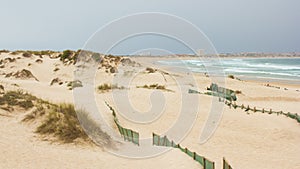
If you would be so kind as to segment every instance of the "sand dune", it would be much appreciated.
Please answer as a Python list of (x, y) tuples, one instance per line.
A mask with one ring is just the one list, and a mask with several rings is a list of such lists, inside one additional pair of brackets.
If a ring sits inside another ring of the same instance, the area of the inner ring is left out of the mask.
[[(183, 72), (171, 72), (170, 69), (153, 64), (155, 58), (146, 59), (136, 58), (127, 59), (116, 57), (108, 58), (102, 62), (105, 66), (100, 66), (95, 75), (95, 100), (105, 123), (112, 128), (103, 128), (107, 133), (113, 135), (111, 132), (118, 132), (113, 124), (110, 110), (105, 106), (104, 101), (109, 102), (118, 111), (120, 122), (125, 126), (139, 131), (141, 139), (145, 139), (151, 137), (152, 132), (163, 134), (169, 130), (183, 113), (183, 118), (188, 123), (194, 112), (198, 114), (193, 119), (194, 123), (185, 137), (181, 140), (181, 144), (216, 162), (216, 168), (222, 168), (221, 160), (225, 156), (234, 168), (252, 169), (257, 168), (271, 169), (282, 168), (296, 169), (300, 168), (300, 135), (299, 124), (295, 120), (282, 116), (257, 113), (247, 113), (239, 109), (234, 109), (224, 106), (224, 112), (218, 128), (211, 139), (203, 145), (199, 145), (199, 137), (210, 111), (212, 104), (212, 97), (205, 95), (191, 95), (186, 92), (191, 88), (203, 91), (210, 85), (211, 79), (201, 74), (197, 74), (192, 77)], [(24, 117), (30, 110), (18, 110), (13, 113), (0, 109), (0, 154), (0, 168), (131, 168), (202, 168), (199, 164), (183, 153), (175, 149), (156, 157), (136, 160), (116, 156), (94, 145), (64, 144), (55, 142), (43, 141), (38, 134), (34, 132), (34, 126), (21, 122)], [(56, 103), (74, 103), (74, 85), (69, 83), (74, 81), (74, 71), (81, 67), (68, 61), (64, 63), (56, 56), (43, 55), (42, 57), (36, 55), (26, 56), (21, 54), (0, 53), (0, 82), (5, 91), (22, 89), (40, 98)], [(226, 78), (226, 87), (240, 91), (237, 103), (288, 112), (299, 113), (300, 96), (298, 91), (300, 86), (280, 84), (281, 90), (265, 86), (263, 82), (243, 81)], [(115, 89), (99, 92), (96, 87), (104, 83), (124, 86), (124, 89)], [(132, 118), (139, 116), (150, 119), (147, 124), (135, 123), (123, 114), (126, 110)], [(136, 86), (158, 84), (170, 90), (160, 90)], [(115, 104), (118, 98), (122, 99), (127, 98), (135, 111), (133, 113), (126, 103)], [(170, 132), (170, 138), (176, 138), (176, 132)], [(160, 71), (152, 71), (146, 70), (147, 66)], [(189, 100), (184, 106), (182, 102), (182, 98)], [(119, 136), (113, 139), (122, 140)], [(158, 106), (164, 101), (163, 107)], [(86, 85), (83, 80), (83, 90)], [(193, 108), (196, 103), (199, 108)], [(160, 111), (159, 115), (154, 113)], [(10, 77), (6, 75), (12, 73)], [(153, 91), (158, 91), (154, 95)]]

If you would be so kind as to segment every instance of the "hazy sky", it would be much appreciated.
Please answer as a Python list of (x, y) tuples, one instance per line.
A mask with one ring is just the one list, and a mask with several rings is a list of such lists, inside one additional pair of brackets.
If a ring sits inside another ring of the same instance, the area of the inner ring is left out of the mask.
[[(141, 12), (162, 12), (172, 14), (184, 18), (197, 26), (205, 33), (215, 46), (218, 52), (300, 52), (300, 0), (222, 0), (187, 0), (183, 1), (169, 0), (112, 0), (108, 1), (94, 0), (81, 1), (77, 0), (53, 0), (49, 1), (37, 0), (15, 1), (17, 0), (1, 0), (0, 11), (0, 17), (1, 21), (0, 30), (0, 49), (7, 49), (11, 50), (20, 49), (29, 49), (34, 50), (47, 49), (58, 50), (82, 48), (84, 44), (91, 35), (101, 27), (113, 20), (126, 15)], [(184, 50), (180, 51), (175, 47), (178, 53), (184, 53)]]

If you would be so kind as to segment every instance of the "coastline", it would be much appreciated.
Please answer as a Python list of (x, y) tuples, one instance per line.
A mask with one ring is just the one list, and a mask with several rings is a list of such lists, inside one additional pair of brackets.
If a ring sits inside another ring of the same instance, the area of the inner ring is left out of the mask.
[[(192, 116), (193, 124), (184, 138), (178, 143), (216, 162), (216, 168), (221, 168), (221, 158), (226, 157), (234, 168), (242, 168), (246, 169), (259, 168), (269, 169), (284, 168), (296, 169), (300, 167), (300, 163), (298, 159), (300, 155), (300, 137), (299, 123), (293, 119), (275, 114), (246, 112), (245, 110), (230, 108), (221, 103), (215, 103), (224, 106), (218, 127), (212, 137), (204, 144), (199, 144), (199, 135), (209, 116), (213, 103), (213, 96), (187, 93), (189, 89), (206, 92), (211, 83), (211, 79), (202, 73), (188, 74), (184, 71), (177, 72), (155, 63), (162, 58), (143, 58), (133, 57), (131, 61), (127, 60), (128, 65), (119, 64), (117, 73), (110, 73), (111, 68), (115, 65), (115, 58), (105, 58), (104, 64), (108, 64), (108, 70), (102, 64), (95, 75), (95, 89), (94, 98), (100, 112), (90, 112), (92, 116), (102, 114), (104, 123), (100, 126), (108, 125), (109, 129), (103, 127), (102, 129), (118, 141), (125, 145), (130, 144), (124, 141), (119, 135), (113, 134), (118, 132), (118, 128), (114, 125), (110, 110), (105, 105), (104, 100), (117, 109), (119, 121), (125, 127), (139, 132), (141, 140), (151, 137), (153, 132), (160, 134), (167, 133), (182, 114), (186, 125)], [(135, 160), (112, 155), (107, 149), (103, 150), (96, 146), (82, 146), (75, 143), (67, 144), (51, 142), (52, 135), (47, 135), (46, 139), (35, 132), (35, 125), (40, 121), (34, 121), (30, 123), (23, 123), (22, 119), (36, 109), (23, 110), (18, 107), (11, 112), (6, 109), (0, 109), (0, 121), (3, 125), (0, 129), (2, 134), (0, 138), (0, 152), (7, 155), (0, 157), (0, 168), (18, 168), (22, 167), (33, 168), (100, 168), (104, 166), (108, 168), (127, 169), (135, 168), (137, 164), (144, 169), (159, 168), (197, 168), (201, 167), (193, 159), (176, 150), (172, 150), (161, 155), (145, 159)], [(74, 104), (74, 97), (73, 92), (78, 89), (83, 90), (85, 86), (73, 89), (68, 84), (74, 80), (74, 72), (78, 67), (72, 64), (67, 64), (69, 60), (64, 63), (58, 58), (53, 58), (46, 55), (41, 57), (37, 56), (25, 57), (21, 54), (17, 55), (1, 54), (4, 67), (0, 69), (2, 73), (0, 79), (5, 91), (16, 90), (21, 90), (43, 99), (56, 103), (69, 103)], [(271, 110), (295, 113), (299, 113), (300, 94), (296, 90), (300, 89), (300, 85), (294, 84), (282, 84), (278, 82), (270, 82), (268, 87), (265, 83), (255, 80), (241, 80), (224, 77), (226, 88), (238, 91), (236, 104)], [(165, 99), (162, 113), (150, 123), (135, 123), (121, 114), (128, 111), (132, 115), (141, 115), (148, 116), (154, 114), (150, 111), (152, 106), (164, 101), (157, 99), (152, 99), (153, 93), (160, 93)], [(127, 98), (134, 107), (134, 112), (126, 108), (127, 102), (116, 104), (115, 99), (121, 99), (127, 93)], [(104, 90), (100, 92), (98, 87), (104, 84), (116, 84), (121, 88)], [(122, 83), (115, 78), (124, 78), (130, 81), (129, 85), (122, 89)], [(28, 77), (20, 70), (25, 69), (32, 73), (33, 77)], [(164, 90), (148, 87), (154, 84), (159, 84)], [(175, 137), (180, 131), (167, 134), (170, 138)], [(198, 105), (197, 116), (193, 117), (195, 105)], [(182, 95), (185, 95), (186, 105), (182, 106)], [(61, 160), (57, 161), (57, 153)]]
[[(176, 65), (168, 65), (161, 63), (158, 62), (163, 61), (175, 61), (179, 59), (180, 60), (199, 60), (195, 57), (182, 57), (184, 58), (178, 57), (180, 58), (174, 57), (141, 57), (143, 58), (138, 57), (134, 57), (136, 60), (141, 61), (147, 61), (147, 63), (152, 63), (150, 64), (166, 69), (167, 69), (171, 68), (173, 72), (174, 71), (185, 73), (204, 74), (203, 72), (192, 72), (192, 71), (188, 69), (183, 67), (183, 65), (180, 66)], [(227, 73), (227, 75), (233, 75), (237, 78), (244, 80), (255, 81), (266, 83), (278, 83), (283, 84), (300, 85), (300, 80), (294, 79), (283, 78), (275, 77), (270, 77), (272, 76), (266, 77), (258, 75), (249, 75), (237, 74), (233, 72), (231, 73)], [(233, 57), (231, 58), (212, 58), (215, 59), (223, 60), (246, 59), (250, 59), (248, 60), (255, 59), (253, 60), (262, 59), (270, 59), (268, 58), (275, 59), (300, 59), (300, 57), (275, 57), (277, 58), (271, 57), (262, 57), (258, 58), (254, 57), (250, 58), (242, 57)], [(201, 62), (201, 56), (199, 59), (200, 59)], [(178, 68), (178, 70), (175, 69)]]

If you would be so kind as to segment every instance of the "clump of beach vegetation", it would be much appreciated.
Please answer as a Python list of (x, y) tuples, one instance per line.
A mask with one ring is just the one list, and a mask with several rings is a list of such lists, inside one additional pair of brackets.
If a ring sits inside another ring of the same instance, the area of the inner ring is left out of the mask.
[(82, 82), (78, 80), (76, 80), (68, 82), (67, 86), (69, 89), (70, 90), (71, 90), (78, 87), (83, 87)]
[(26, 110), (27, 110), (33, 107), (35, 105), (32, 103), (38, 99), (34, 96), (28, 93), (26, 93), (20, 90), (16, 91), (10, 91), (6, 92), (3, 96), (0, 97), (0, 105), (2, 109), (9, 110), (14, 110), (14, 106), (15, 108), (17, 107), (22, 108)]
[(45, 140), (49, 140), (54, 142), (71, 143), (86, 143), (91, 144), (92, 142), (91, 137), (93, 140), (97, 140), (97, 144), (101, 146), (112, 147), (113, 145), (113, 141), (109, 135), (103, 131), (98, 123), (92, 119), (86, 111), (80, 109), (76, 110), (73, 104), (62, 103), (60, 104), (56, 104), (46, 101), (23, 91), (19, 90), (17, 91), (8, 91), (0, 96), (0, 108), (7, 111), (11, 113), (16, 112), (21, 112), (16, 110), (22, 109), (26, 111), (20, 111), (26, 113), (23, 118), (22, 122), (34, 125), (36, 133), (41, 135)]
[(105, 83), (100, 85), (96, 88), (101, 92), (105, 92), (115, 89), (119, 89), (120, 90), (127, 89), (123, 86), (119, 86), (116, 84), (111, 84)]
[(142, 86), (137, 86), (137, 88), (153, 89), (168, 91), (173, 92), (175, 92), (171, 90), (166, 88), (164, 85), (155, 84), (147, 85), (146, 84)]

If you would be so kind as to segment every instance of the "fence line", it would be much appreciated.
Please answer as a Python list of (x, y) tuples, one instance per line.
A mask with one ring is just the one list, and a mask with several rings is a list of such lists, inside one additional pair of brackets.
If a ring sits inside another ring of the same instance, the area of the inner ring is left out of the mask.
[[(270, 109), (260, 108), (255, 106), (251, 108), (250, 105), (245, 106), (244, 104), (240, 105), (239, 105), (234, 102), (235, 103), (229, 102), (226, 100), (224, 101), (225, 105), (226, 105), (231, 108), (232, 106), (234, 109), (238, 108), (242, 108), (240, 109), (247, 111), (245, 112), (251, 111), (255, 113), (256, 112), (266, 113), (270, 114), (285, 115), (287, 117), (291, 118), (295, 120), (299, 123), (300, 123), (300, 116), (296, 113), (292, 113), (288, 112), (286, 113), (282, 111), (274, 111), (271, 107)], [(219, 101), (222, 101), (220, 98)]]
[(226, 158), (223, 158), (223, 169), (232, 169), (231, 165), (224, 159)]
[[(215, 163), (202, 156), (199, 155), (195, 152), (190, 151), (188, 148), (183, 148), (180, 144), (176, 144), (174, 141), (170, 141), (167, 137), (168, 136), (161, 137), (153, 132), (153, 145), (160, 146), (170, 147), (179, 149), (186, 154), (191, 157), (202, 165), (204, 169), (215, 169)], [(125, 128), (121, 126), (117, 117), (115, 110), (106, 102), (105, 103), (109, 108), (112, 112), (113, 118), (114, 116), (114, 121), (116, 125), (118, 128), (119, 133), (123, 136), (124, 140), (127, 141), (131, 142), (139, 146), (139, 133), (134, 131), (130, 129)], [(232, 169), (232, 167), (227, 163), (225, 159), (223, 159), (223, 169)]]
[[(245, 106), (244, 104), (240, 105), (239, 105), (234, 102), (232, 104), (232, 99), (229, 98), (232, 96), (225, 94), (213, 92), (208, 92), (202, 93), (198, 91), (190, 89), (189, 89), (188, 93), (197, 94), (202, 94), (214, 96), (219, 97), (219, 101), (224, 103), (231, 108), (232, 106), (234, 109), (238, 108), (245, 109), (246, 112), (250, 111), (255, 112), (259, 112), (264, 113), (281, 115), (285, 115), (285, 116), (295, 120), (299, 123), (300, 123), (300, 115), (299, 115), (296, 113), (292, 113), (288, 112), (286, 113), (282, 111), (274, 111), (271, 107), (270, 109), (255, 107), (251, 108), (249, 105)], [(214, 84), (212, 84), (211, 87), (211, 89)], [(231, 90), (229, 89), (228, 89), (229, 91)], [(225, 88), (224, 89), (225, 91)], [(227, 100), (224, 100), (225, 99)]]
[(112, 112), (113, 118), (114, 116), (114, 121), (117, 126), (118, 130), (121, 135), (122, 137), (123, 135), (124, 140), (127, 141), (131, 142), (139, 146), (139, 133), (130, 129), (125, 128), (121, 126), (117, 117), (116, 114), (115, 110), (106, 102), (105, 103), (109, 108)]
[(215, 169), (215, 164), (216, 163), (212, 162), (206, 158), (199, 155), (195, 152), (190, 151), (188, 148), (184, 148), (179, 145), (181, 144), (175, 144), (174, 141), (170, 141), (166, 136), (162, 137), (154, 133), (153, 134), (153, 145), (160, 146), (171, 147), (180, 149), (181, 151), (185, 153), (189, 156), (193, 158), (194, 160), (198, 162), (202, 165), (204, 169)]

